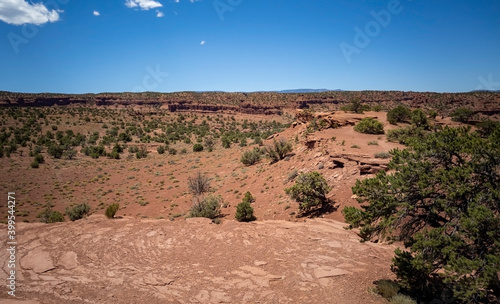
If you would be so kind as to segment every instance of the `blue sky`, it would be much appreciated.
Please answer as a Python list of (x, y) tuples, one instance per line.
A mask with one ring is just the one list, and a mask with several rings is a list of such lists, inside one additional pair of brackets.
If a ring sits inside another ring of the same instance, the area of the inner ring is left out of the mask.
[(0, 0), (0, 90), (23, 92), (45, 92), (82, 93), (152, 91), (166, 92), (183, 91), (257, 91), (305, 88), (320, 88), (354, 90), (386, 90), (460, 92), (481, 89), (500, 90), (500, 2), (496, 0), (462, 1), (374, 0), (286, 0), (100, 0), (52, 0), (46, 1)]

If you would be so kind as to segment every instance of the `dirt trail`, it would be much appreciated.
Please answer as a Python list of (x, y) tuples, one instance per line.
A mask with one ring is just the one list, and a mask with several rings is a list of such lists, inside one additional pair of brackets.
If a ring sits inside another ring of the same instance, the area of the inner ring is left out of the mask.
[[(332, 220), (316, 219), (298, 223), (283, 221), (270, 221), (243, 223), (228, 220), (217, 226), (206, 219), (190, 219), (172, 222), (165, 220), (143, 220), (132, 218), (108, 220), (103, 215), (93, 215), (88, 218), (71, 223), (45, 224), (18, 223), (17, 286), (17, 301), (13, 301), (6, 293), (0, 295), (0, 304), (17, 303), (201, 303), (383, 303), (382, 298), (369, 291), (376, 279), (392, 278), (389, 265), (394, 250), (393, 246), (359, 242), (355, 233), (342, 228), (345, 224)], [(5, 282), (8, 254), (2, 250), (0, 257), (3, 267), (0, 277)], [(5, 236), (1, 235), (0, 242), (5, 243)]]

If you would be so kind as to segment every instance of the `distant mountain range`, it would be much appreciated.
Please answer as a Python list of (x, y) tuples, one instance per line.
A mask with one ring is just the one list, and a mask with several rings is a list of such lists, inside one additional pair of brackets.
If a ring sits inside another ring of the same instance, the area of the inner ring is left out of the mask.
[(278, 90), (266, 91), (262, 91), (244, 92), (247, 93), (294, 93), (316, 93), (327, 92), (331, 92), (335, 91), (336, 92), (341, 92), (345, 90), (338, 89), (334, 90), (326, 89), (290, 89), (288, 90)]
[(339, 89), (334, 90), (326, 89), (292, 89), (288, 90), (275, 91), (273, 92), (282, 93), (318, 93), (332, 91), (339, 91), (337, 92), (344, 91)]

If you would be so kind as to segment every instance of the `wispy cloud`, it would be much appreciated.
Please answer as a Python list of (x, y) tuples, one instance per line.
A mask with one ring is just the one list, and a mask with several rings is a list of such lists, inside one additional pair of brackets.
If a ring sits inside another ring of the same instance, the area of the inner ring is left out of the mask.
[(93, 11), (93, 15), (96, 16), (100, 16), (100, 13), (97, 11)]
[(139, 8), (142, 10), (146, 10), (162, 7), (163, 5), (157, 1), (151, 0), (126, 0), (125, 5), (130, 8)]
[(164, 13), (158, 10), (156, 10), (157, 15), (155, 15), (159, 18), (164, 17)]
[(203, 40), (203, 41), (200, 42), (200, 45), (203, 45), (207, 42)]
[(59, 16), (60, 10), (53, 10), (49, 11), (46, 6), (41, 3), (35, 4), (29, 3), (24, 0), (0, 0), (0, 20), (1, 20), (9, 24), (19, 25), (26, 24), (33, 24), (38, 25), (50, 22), (55, 22), (59, 20)]

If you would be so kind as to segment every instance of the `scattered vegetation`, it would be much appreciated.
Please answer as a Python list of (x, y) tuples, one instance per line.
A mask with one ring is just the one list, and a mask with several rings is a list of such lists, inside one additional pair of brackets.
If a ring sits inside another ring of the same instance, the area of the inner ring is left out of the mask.
[(39, 218), (41, 222), (46, 223), (64, 222), (64, 215), (61, 213), (57, 211), (52, 210), (50, 206), (47, 206), (42, 212), (37, 215), (37, 218)]
[(255, 201), (255, 199), (249, 191), (247, 191), (244, 195), (243, 200), (242, 198), (242, 202), (244, 202), (250, 204), (254, 203)]
[(292, 187), (286, 188), (285, 191), (291, 198), (299, 202), (299, 209), (303, 212), (309, 211), (315, 207), (321, 207), (330, 202), (326, 199), (326, 195), (331, 189), (322, 175), (317, 172), (312, 172), (308, 173), (304, 173), (298, 176), (295, 183)]
[(452, 112), (451, 117), (453, 121), (461, 122), (463, 123), (467, 123), (471, 120), (475, 113), (471, 110), (467, 108), (458, 108)]
[(193, 176), (188, 178), (188, 188), (191, 193), (196, 196), (202, 195), (210, 190), (210, 179), (199, 171)]
[(79, 220), (80, 219), (89, 214), (90, 210), (90, 206), (86, 203), (82, 203), (71, 208), (67, 207), (65, 212), (68, 216), (71, 221)]
[(199, 152), (203, 151), (204, 147), (199, 143), (195, 143), (193, 146), (193, 152)]
[(114, 217), (116, 213), (119, 209), (119, 205), (118, 203), (114, 203), (110, 205), (109, 205), (105, 211), (105, 213), (106, 217), (110, 219), (114, 218)]
[(400, 129), (388, 130), (388, 131), (386, 136), (388, 141), (393, 142), (397, 142), (401, 144), (408, 144), (411, 138), (422, 138), (424, 137), (426, 133), (422, 128), (418, 128), (411, 126), (412, 127), (398, 128)]
[(377, 288), (377, 292), (382, 296), (387, 299), (390, 299), (397, 295), (400, 289), (400, 288), (399, 284), (393, 281), (389, 280), (381, 280), (376, 282)]
[(265, 148), (264, 151), (268, 158), (270, 158), (272, 164), (273, 163), (277, 162), (283, 159), (293, 150), (292, 145), (292, 144), (287, 141), (287, 140), (283, 138), (278, 140), (274, 139), (272, 145)]
[(392, 304), (417, 304), (417, 301), (406, 295), (401, 294), (397, 294), (390, 299), (389, 303)]
[(213, 195), (209, 195), (201, 200), (198, 200), (194, 203), (189, 212), (189, 217), (203, 217), (208, 218), (214, 220), (220, 216), (220, 209), (223, 203), (224, 203), (223, 198), (219, 195), (217, 196)]
[(402, 122), (408, 122), (411, 118), (411, 109), (403, 105), (398, 105), (398, 106), (392, 109), (387, 112), (387, 119), (389, 123), (395, 125)]
[(240, 160), (245, 166), (250, 166), (255, 164), (260, 161), (262, 153), (262, 150), (259, 148), (257, 147), (252, 150), (246, 151), (245, 151), (242, 156)]
[(255, 200), (249, 191), (247, 191), (241, 203), (238, 204), (236, 212), (235, 217), (239, 222), (247, 222), (256, 220), (256, 218), (254, 215), (254, 210), (252, 206), (251, 205)]
[(366, 111), (370, 110), (370, 106), (368, 105), (363, 104), (359, 98), (355, 98), (351, 100), (349, 104), (341, 107), (341, 110), (346, 111), (355, 112), (353, 113), (363, 114), (365, 110)]
[(375, 119), (368, 117), (367, 118), (363, 118), (359, 123), (354, 126), (354, 130), (361, 133), (370, 134), (384, 134), (384, 128), (382, 123)]
[(375, 158), (386, 159), (391, 157), (391, 154), (388, 152), (382, 151), (384, 152), (379, 152), (374, 155)]

